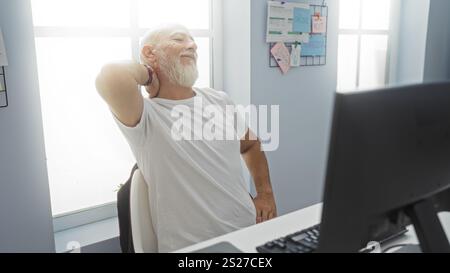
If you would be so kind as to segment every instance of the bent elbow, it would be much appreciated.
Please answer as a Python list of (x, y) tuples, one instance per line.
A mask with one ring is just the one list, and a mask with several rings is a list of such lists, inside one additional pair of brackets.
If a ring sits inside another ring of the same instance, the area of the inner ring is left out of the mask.
[(102, 95), (109, 89), (109, 86), (113, 84), (112, 82), (115, 77), (116, 72), (117, 70), (113, 64), (107, 64), (102, 67), (96, 78), (95, 83), (96, 88), (98, 92)]

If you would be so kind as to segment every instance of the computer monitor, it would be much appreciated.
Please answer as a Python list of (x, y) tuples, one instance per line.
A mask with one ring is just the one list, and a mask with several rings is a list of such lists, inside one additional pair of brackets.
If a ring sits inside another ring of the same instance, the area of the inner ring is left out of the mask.
[(318, 252), (356, 252), (366, 246), (367, 242), (411, 223), (414, 225), (423, 252), (450, 252), (449, 243), (436, 212), (450, 210), (450, 82), (444, 82), (397, 87), (367, 92), (344, 94), (337, 94), (336, 98), (324, 194), (321, 226)]

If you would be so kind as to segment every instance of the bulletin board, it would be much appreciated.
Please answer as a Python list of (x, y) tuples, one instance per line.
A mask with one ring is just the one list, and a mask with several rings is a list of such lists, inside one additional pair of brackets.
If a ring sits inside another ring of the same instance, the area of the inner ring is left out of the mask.
[[(300, 66), (321, 66), (326, 65), (327, 59), (327, 54), (326, 56), (327, 48), (327, 41), (328, 19), (328, 5), (311, 5), (312, 17), (318, 16), (325, 17), (326, 19), (325, 33), (320, 34), (310, 33), (309, 34), (311, 45), (307, 45), (306, 43), (299, 42), (300, 45), (305, 48), (312, 46), (318, 41), (323, 45), (321, 52), (322, 53), (316, 54), (310, 50), (305, 50), (304, 53), (302, 48), (302, 53), (300, 59)], [(268, 52), (269, 58), (269, 67), (280, 67), (271, 53), (271, 48), (277, 43), (269, 43), (269, 48)], [(296, 44), (293, 42), (285, 42), (286, 47), (291, 51), (292, 46)]]
[(8, 106), (8, 102), (7, 91), (6, 81), (5, 70), (3, 66), (1, 66), (0, 73), (0, 108), (3, 108)]

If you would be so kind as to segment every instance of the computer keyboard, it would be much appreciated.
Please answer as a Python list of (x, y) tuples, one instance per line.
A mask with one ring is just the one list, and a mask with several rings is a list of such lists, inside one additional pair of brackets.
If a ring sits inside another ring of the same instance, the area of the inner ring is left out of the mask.
[[(268, 242), (256, 248), (259, 253), (311, 253), (316, 251), (318, 247), (319, 243), (320, 231), (320, 224), (308, 228), (300, 231)], [(401, 229), (393, 232), (387, 236), (382, 237), (378, 240), (380, 243), (382, 245), (400, 236), (405, 234), (407, 231), (406, 227)]]
[(270, 241), (263, 245), (256, 248), (259, 253), (309, 253), (313, 252), (317, 249), (319, 241), (320, 231), (320, 224), (306, 229), (272, 241)]

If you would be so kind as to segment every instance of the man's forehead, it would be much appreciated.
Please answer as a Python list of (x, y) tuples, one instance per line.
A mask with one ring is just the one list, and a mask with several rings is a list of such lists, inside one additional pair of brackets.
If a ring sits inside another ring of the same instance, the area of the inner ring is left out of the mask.
[(188, 37), (192, 38), (191, 34), (190, 33), (187, 29), (175, 29), (175, 30), (170, 31), (168, 36), (170, 37), (178, 35), (188, 36)]

